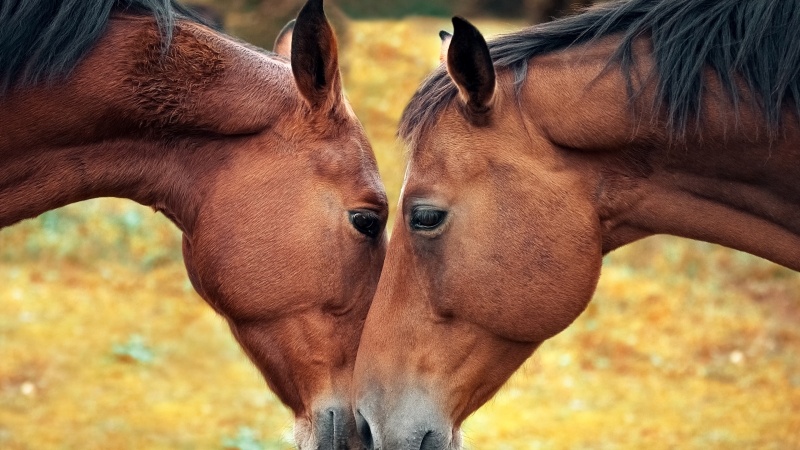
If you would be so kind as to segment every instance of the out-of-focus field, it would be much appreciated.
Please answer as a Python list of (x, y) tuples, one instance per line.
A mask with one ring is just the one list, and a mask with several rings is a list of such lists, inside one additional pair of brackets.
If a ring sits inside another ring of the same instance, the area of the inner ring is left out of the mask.
[[(0, 449), (290, 449), (292, 416), (275, 398), (235, 344), (223, 321), (191, 290), (180, 260), (180, 234), (162, 217), (131, 202), (105, 199), (74, 205), (0, 232)], [(597, 295), (588, 309), (571, 328), (544, 345), (498, 396), (465, 423), (465, 441), (471, 449), (649, 448), (654, 449), (800, 448), (800, 275), (751, 256), (703, 243), (659, 236), (625, 248), (608, 257)], [(347, 94), (370, 134), (392, 203), (396, 201), (403, 173), (403, 154), (393, 135), (401, 110), (423, 76), (438, 62), (438, 29), (448, 27), (444, 20), (416, 19), (399, 22), (353, 22), (345, 55)], [(490, 34), (517, 25), (492, 22), (478, 22)]]

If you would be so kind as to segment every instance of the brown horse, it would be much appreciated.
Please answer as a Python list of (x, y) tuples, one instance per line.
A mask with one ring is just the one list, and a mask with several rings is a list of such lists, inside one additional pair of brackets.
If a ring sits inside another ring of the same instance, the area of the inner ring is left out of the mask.
[(596, 288), (603, 254), (652, 234), (669, 234), (717, 243), (757, 255), (800, 271), (800, 114), (800, 3), (796, 0), (717, 0), (634, 0), (604, 5), (576, 16), (504, 36), (488, 45), (476, 28), (456, 17), (445, 64), (428, 78), (406, 108), (399, 131), (411, 150), (403, 193), (379, 285), (365, 325), (356, 363), (354, 401), (360, 433), (369, 448), (404, 450), (460, 448), (460, 423), (490, 398), (542, 342), (563, 330), (583, 311)]
[(324, 15), (321, 0), (310, 0), (300, 13), (293, 32), (282, 35), (278, 47), (291, 49), (291, 55), (270, 54), (240, 43), (184, 16), (182, 7), (168, 1), (124, 0), (52, 2), (11, 0), (0, 7), (0, 228), (70, 203), (101, 196), (128, 198), (163, 212), (183, 231), (183, 251), (189, 276), (198, 293), (227, 320), (237, 340), (264, 375), (270, 387), (296, 414), (296, 437), (302, 449), (343, 449), (359, 442), (349, 401), (352, 371), (361, 330), (380, 272), (385, 251), (386, 198), (371, 147), (342, 93), (335, 36)]

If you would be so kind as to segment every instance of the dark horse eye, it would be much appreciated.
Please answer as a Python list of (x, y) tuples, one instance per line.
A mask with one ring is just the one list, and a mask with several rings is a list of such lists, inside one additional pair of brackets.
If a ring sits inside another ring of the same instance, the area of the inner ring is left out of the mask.
[(433, 230), (441, 225), (447, 215), (447, 212), (441, 210), (428, 208), (416, 208), (412, 211), (410, 224), (412, 229), (425, 231), (426, 230)]
[(350, 213), (350, 221), (356, 230), (365, 235), (371, 238), (373, 238), (379, 235), (381, 230), (381, 225), (380, 218), (374, 212), (368, 211), (354, 211)]

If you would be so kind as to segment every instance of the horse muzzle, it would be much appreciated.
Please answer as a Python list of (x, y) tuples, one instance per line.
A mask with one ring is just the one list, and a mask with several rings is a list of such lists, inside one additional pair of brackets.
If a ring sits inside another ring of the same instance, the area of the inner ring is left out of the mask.
[(295, 428), (295, 438), (300, 450), (359, 450), (363, 448), (358, 437), (352, 412), (349, 407), (337, 406), (330, 406), (321, 409), (313, 414), (313, 420), (298, 419)]
[(457, 450), (461, 448), (460, 432), (454, 428), (429, 398), (413, 393), (407, 393), (395, 403), (394, 408), (387, 408), (384, 399), (376, 397), (366, 397), (357, 404), (355, 421), (364, 447), (368, 450)]

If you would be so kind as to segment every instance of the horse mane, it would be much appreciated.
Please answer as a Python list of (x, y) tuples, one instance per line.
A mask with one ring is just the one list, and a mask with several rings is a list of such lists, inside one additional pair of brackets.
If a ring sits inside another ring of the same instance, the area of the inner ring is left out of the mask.
[[(636, 64), (633, 48), (636, 39), (645, 35), (652, 43), (656, 81), (655, 109), (666, 108), (667, 128), (674, 136), (684, 136), (691, 119), (700, 121), (699, 113), (704, 87), (704, 70), (711, 69), (732, 101), (738, 118), (740, 104), (748, 104), (759, 110), (773, 135), (781, 127), (783, 106), (793, 103), (800, 118), (800, 0), (617, 0), (588, 9), (583, 13), (501, 36), (488, 43), (495, 67), (513, 70), (518, 93), (527, 73), (528, 61), (533, 57), (585, 43), (614, 34), (621, 34), (621, 40), (608, 65), (618, 64), (626, 81), (629, 98), (632, 102), (640, 92), (634, 92), (631, 72)], [(404, 111), (399, 128), (399, 136), (408, 142), (415, 142), (435, 121), (439, 114), (457, 96), (457, 89), (441, 65), (425, 80)], [(742, 94), (741, 81), (751, 94)]]
[(165, 49), (169, 46), (176, 19), (183, 18), (200, 23), (205, 23), (201, 17), (175, 0), (1, 0), (0, 5), (0, 97), (16, 86), (29, 86), (56, 80), (67, 76), (102, 35), (113, 12), (122, 12), (128, 14), (153, 16), (161, 33)]

